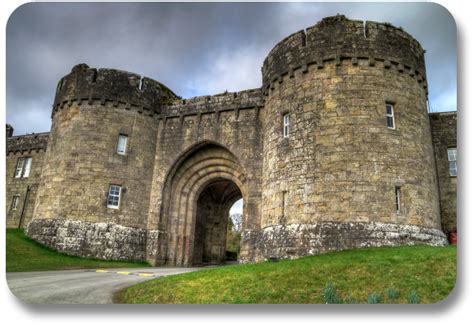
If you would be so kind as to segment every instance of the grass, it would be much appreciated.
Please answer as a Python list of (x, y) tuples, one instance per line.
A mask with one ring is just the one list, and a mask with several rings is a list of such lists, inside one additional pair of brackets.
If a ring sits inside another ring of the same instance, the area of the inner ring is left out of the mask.
[(32, 240), (25, 235), (22, 229), (7, 229), (6, 236), (6, 272), (13, 272), (44, 271), (75, 269), (100, 268), (113, 267), (113, 268), (126, 267), (145, 267), (150, 265), (142, 261), (140, 262), (105, 261), (101, 260), (82, 258), (72, 256), (52, 250)]
[(125, 303), (222, 304), (288, 304), (325, 303), (327, 298), (334, 303), (435, 303), (447, 297), (454, 287), (456, 280), (456, 247), (409, 246), (393, 248), (372, 248), (337, 252), (291, 260), (286, 260), (275, 263), (266, 262), (262, 263), (229, 266), (155, 279), (122, 290), (116, 296), (116, 302)]

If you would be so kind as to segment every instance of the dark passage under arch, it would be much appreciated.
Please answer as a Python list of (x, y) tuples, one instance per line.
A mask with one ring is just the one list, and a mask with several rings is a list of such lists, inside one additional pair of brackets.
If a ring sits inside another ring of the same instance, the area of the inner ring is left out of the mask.
[(193, 252), (193, 265), (208, 264), (214, 264), (225, 263), (226, 259), (226, 244), (229, 215), (229, 211), (233, 204), (242, 197), (241, 191), (235, 183), (226, 179), (217, 179), (205, 187), (198, 197), (197, 204), (195, 224)]

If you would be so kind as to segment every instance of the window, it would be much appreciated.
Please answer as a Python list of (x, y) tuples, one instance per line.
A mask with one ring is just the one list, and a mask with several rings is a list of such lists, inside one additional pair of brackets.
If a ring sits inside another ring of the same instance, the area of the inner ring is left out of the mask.
[(108, 196), (107, 201), (107, 207), (109, 208), (118, 209), (120, 204), (121, 190), (121, 186), (115, 185), (110, 185), (109, 188)]
[(20, 178), (24, 177), (24, 178), (28, 177), (31, 169), (32, 158), (30, 157), (22, 157), (18, 159), (15, 172), (15, 178)]
[(400, 214), (401, 210), (401, 188), (399, 187), (395, 187), (395, 201), (396, 213), (399, 214)]
[(287, 191), (283, 191), (282, 194), (282, 205), (283, 209), (282, 213), (283, 217), (287, 217), (288, 213), (288, 196)]
[(12, 200), (11, 209), (12, 210), (17, 210), (19, 202), (20, 196), (18, 195), (14, 195)]
[(289, 137), (289, 114), (287, 113), (283, 115), (283, 137), (285, 137), (285, 138)]
[(394, 112), (394, 108), (392, 104), (386, 104), (386, 113), (387, 127), (391, 129), (395, 129)]
[(448, 156), (449, 168), (449, 172), (450, 176), (455, 177), (457, 176), (457, 148), (448, 148)]
[(123, 134), (120, 134), (118, 140), (117, 149), (117, 153), (125, 156), (127, 147), (128, 136)]

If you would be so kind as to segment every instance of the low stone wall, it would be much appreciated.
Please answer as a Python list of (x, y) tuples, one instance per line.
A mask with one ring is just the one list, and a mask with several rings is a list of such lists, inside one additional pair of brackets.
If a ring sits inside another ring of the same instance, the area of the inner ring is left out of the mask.
[(102, 259), (107, 260), (118, 260), (141, 261), (145, 260), (146, 234), (146, 230), (142, 229), (127, 227), (110, 223), (96, 223), (81, 221), (77, 221), (62, 219), (33, 219), (29, 224), (26, 232), (29, 237), (47, 246), (72, 255)]
[(321, 222), (313, 224), (298, 224), (270, 226), (258, 231), (247, 231), (242, 234), (242, 247), (249, 247), (250, 255), (241, 258), (240, 263), (257, 262), (273, 258), (286, 259), (318, 254), (324, 252), (355, 248), (424, 244), (436, 246), (442, 246), (447, 245), (447, 238), (441, 230), (410, 225), (381, 223), (375, 222), (366, 223), (360, 222), (343, 223), (333, 222)]

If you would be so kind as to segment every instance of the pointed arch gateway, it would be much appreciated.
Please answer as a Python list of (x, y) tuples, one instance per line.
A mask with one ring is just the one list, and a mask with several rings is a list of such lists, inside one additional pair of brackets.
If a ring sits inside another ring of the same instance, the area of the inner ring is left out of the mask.
[[(246, 199), (246, 182), (244, 173), (237, 157), (226, 148), (218, 143), (208, 141), (197, 144), (185, 152), (173, 166), (167, 176), (163, 192), (162, 209), (160, 224), (160, 229), (164, 230), (159, 245), (160, 264), (184, 266), (196, 265), (208, 263), (225, 263), (226, 251), (226, 234), (229, 210), (235, 202), (241, 198)], [(243, 220), (245, 224), (245, 203)]]

